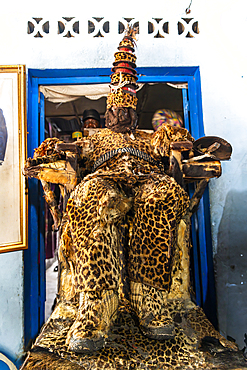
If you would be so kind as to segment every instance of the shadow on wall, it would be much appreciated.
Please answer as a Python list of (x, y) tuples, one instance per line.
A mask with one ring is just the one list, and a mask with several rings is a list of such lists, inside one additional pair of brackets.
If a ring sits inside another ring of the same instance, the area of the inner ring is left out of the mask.
[(232, 189), (227, 195), (221, 221), (219, 226), (217, 244), (217, 253), (215, 257), (217, 298), (218, 316), (219, 330), (225, 336), (229, 336), (235, 339), (240, 349), (244, 348), (244, 334), (247, 333), (247, 191), (241, 192)]

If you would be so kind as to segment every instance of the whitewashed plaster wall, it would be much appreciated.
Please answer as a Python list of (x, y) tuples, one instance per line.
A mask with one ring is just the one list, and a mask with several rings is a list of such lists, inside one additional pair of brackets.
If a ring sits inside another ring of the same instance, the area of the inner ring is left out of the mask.
[[(0, 45), (1, 49), (0, 64), (24, 64), (29, 68), (43, 69), (48, 68), (72, 68), (111, 67), (116, 46), (122, 37), (117, 31), (117, 21), (124, 17), (134, 18), (140, 22), (140, 32), (136, 52), (138, 66), (200, 66), (204, 123), (206, 135), (218, 135), (231, 142), (233, 149), (232, 161), (223, 164), (223, 177), (211, 181), (210, 190), (213, 246), (216, 262), (218, 310), (220, 330), (225, 335), (229, 335), (236, 339), (241, 348), (244, 344), (242, 339), (247, 328), (247, 306), (246, 302), (247, 284), (247, 230), (246, 226), (247, 210), (247, 166), (246, 133), (247, 59), (246, 37), (247, 19), (244, 0), (206, 0), (193, 0), (189, 17), (198, 21), (200, 33), (193, 38), (185, 38), (183, 34), (179, 36), (175, 33), (178, 20), (186, 16), (185, 9), (189, 6), (190, 0), (177, 0), (155, 1), (145, 4), (141, 1), (126, 1), (118, 3), (114, 1), (103, 2), (98, 0), (85, 3), (79, 0), (54, 2), (45, 0), (40, 3), (27, 0), (14, 5), (5, 3), (0, 16)], [(57, 34), (57, 21), (63, 17), (76, 17), (80, 23), (80, 34), (68, 39)], [(103, 17), (110, 21), (110, 33), (104, 37), (93, 37), (87, 34), (87, 20), (92, 17)], [(169, 21), (171, 34), (164, 38), (155, 38), (147, 33), (147, 21), (153, 18), (163, 18)], [(41, 38), (36, 38), (31, 34), (27, 35), (27, 24), (33, 17), (42, 18), (50, 22), (50, 33)], [(5, 289), (6, 283), (1, 277), (6, 274), (6, 264), (12, 264), (13, 254), (0, 256), (0, 283)], [(22, 252), (16, 254), (16, 262), (9, 272), (11, 280), (15, 277), (22, 268)], [(5, 331), (0, 326), (0, 351), (8, 333), (8, 322)], [(0, 294), (0, 306), (6, 305), (7, 296)], [(15, 353), (15, 347), (10, 344), (9, 351)], [(16, 334), (21, 343), (21, 333)], [(0, 311), (0, 320), (4, 319)], [(18, 292), (13, 288), (14, 295)]]
[[(0, 255), (0, 334), (0, 353), (2, 353), (6, 356), (18, 366), (20, 363), (23, 352), (24, 335), (23, 330), (23, 307), (24, 303), (23, 294), (23, 269), (22, 252), (13, 252)], [(0, 360), (0, 369), (2, 364)]]

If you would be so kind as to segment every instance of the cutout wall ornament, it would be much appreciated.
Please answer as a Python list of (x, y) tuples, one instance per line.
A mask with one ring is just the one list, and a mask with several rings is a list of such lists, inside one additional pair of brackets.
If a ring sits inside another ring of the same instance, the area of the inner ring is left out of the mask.
[(173, 18), (174, 19), (165, 18), (152, 18), (145, 20), (139, 20), (135, 18), (121, 18), (121, 19), (112, 21), (104, 17), (94, 17), (81, 19), (78, 17), (62, 17), (55, 21), (44, 18), (38, 18), (34, 17), (27, 22), (27, 33), (31, 36), (38, 38), (48, 37), (51, 35), (56, 35), (60, 37), (69, 38), (86, 36), (91, 37), (105, 37), (115, 34), (115, 35), (122, 34), (129, 24), (137, 28), (140, 36), (144, 35), (153, 38), (165, 38), (178, 37), (195, 38), (199, 33), (198, 19), (191, 17)]
[(50, 29), (49, 22), (47, 19), (39, 18), (32, 18), (32, 20), (30, 21), (28, 21), (27, 33), (30, 34), (31, 34), (35, 37), (41, 38), (48, 34)]
[(72, 37), (76, 37), (78, 34), (79, 36), (79, 20), (75, 17), (66, 18), (68, 17), (62, 17), (58, 22), (57, 29), (58, 35), (61, 37), (65, 37), (69, 38)]

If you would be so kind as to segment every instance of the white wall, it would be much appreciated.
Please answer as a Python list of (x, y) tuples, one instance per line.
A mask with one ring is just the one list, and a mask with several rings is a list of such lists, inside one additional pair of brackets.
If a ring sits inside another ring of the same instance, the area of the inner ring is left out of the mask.
[[(23, 353), (23, 303), (23, 263), (22, 252), (12, 252), (10, 253), (5, 253), (0, 255), (0, 334), (0, 351), (16, 364), (18, 364)], [(0, 367), (1, 369), (1, 362)]]
[[(246, 293), (247, 279), (246, 257), (247, 253), (245, 220), (247, 212), (247, 183), (246, 120), (245, 107), (247, 95), (247, 70), (246, 39), (247, 19), (244, 0), (218, 0), (197, 0), (192, 2), (190, 17), (198, 20), (200, 33), (193, 38), (185, 38), (183, 34), (179, 36), (175, 33), (177, 20), (185, 16), (185, 9), (191, 1), (179, 0), (156, 1), (146, 5), (141, 1), (127, 1), (118, 4), (114, 1), (103, 2), (98, 0), (86, 3), (76, 0), (57, 4), (50, 1), (37, 2), (25, 1), (25, 8), (21, 2), (13, 8), (12, 3), (6, 4), (0, 16), (0, 41), (1, 51), (0, 64), (26, 64), (28, 68), (74, 68), (111, 67), (114, 52), (122, 36), (117, 34), (117, 21), (124, 17), (134, 17), (140, 21), (140, 33), (136, 52), (138, 66), (200, 66), (201, 75), (203, 110), (205, 131), (207, 135), (218, 135), (231, 142), (234, 149), (231, 162), (223, 163), (223, 177), (211, 181), (210, 189), (213, 245), (216, 260), (219, 321), (222, 334), (233, 336), (242, 348), (245, 327), (247, 327), (247, 305), (244, 297)], [(78, 17), (80, 24), (80, 35), (73, 38), (65, 38), (57, 35), (57, 21), (63, 17)], [(92, 17), (104, 17), (110, 21), (110, 33), (102, 38), (94, 38), (87, 34), (87, 20)], [(147, 21), (156, 17), (165, 19), (170, 22), (170, 32), (175, 34), (165, 38), (155, 38), (147, 34)], [(51, 28), (50, 33), (42, 38), (35, 38), (27, 33), (27, 23), (34, 17), (39, 17), (49, 20)], [(13, 267), (16, 275), (22, 265), (20, 261)], [(7, 334), (0, 331), (0, 351), (3, 340)], [(12, 260), (10, 256), (0, 256), (0, 265), (6, 258)], [(11, 351), (15, 351), (14, 346), (10, 345)], [(4, 273), (0, 268), (0, 276)]]

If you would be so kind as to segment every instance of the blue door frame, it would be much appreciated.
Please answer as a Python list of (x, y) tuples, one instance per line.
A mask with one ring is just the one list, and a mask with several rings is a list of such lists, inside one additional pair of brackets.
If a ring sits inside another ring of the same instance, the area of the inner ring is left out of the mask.
[[(29, 219), (28, 223), (29, 241), (29, 248), (24, 253), (25, 295), (25, 341), (26, 345), (36, 337), (44, 321), (45, 287), (45, 253), (43, 233), (44, 228), (43, 201), (44, 203), (41, 187), (36, 179), (29, 179)], [(28, 148), (28, 157), (33, 156), (33, 151), (44, 140), (45, 122), (43, 97), (39, 98), (39, 85), (85, 84), (110, 83), (111, 70), (106, 68), (96, 69), (68, 69), (64, 70), (54, 69), (41, 70), (35, 69), (28, 69), (28, 136), (27, 140)], [(217, 327), (215, 290), (212, 253), (208, 190), (206, 190), (198, 208), (197, 214), (193, 216), (192, 223), (193, 260), (194, 268), (196, 303), (203, 308), (206, 314), (213, 324)], [(168, 83), (187, 83), (189, 88), (182, 91), (184, 110), (185, 126), (196, 140), (204, 135), (199, 67), (144, 67), (137, 69), (139, 83)]]

